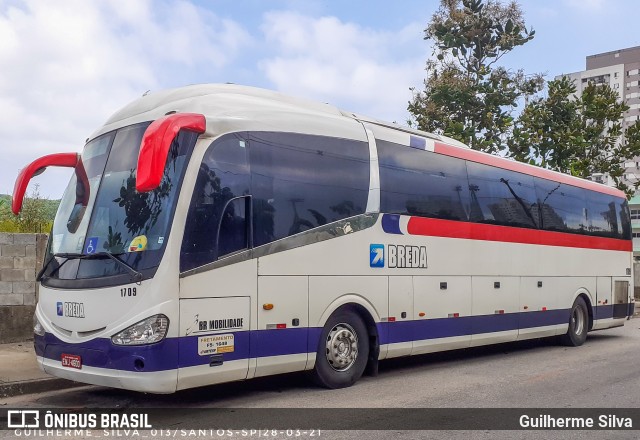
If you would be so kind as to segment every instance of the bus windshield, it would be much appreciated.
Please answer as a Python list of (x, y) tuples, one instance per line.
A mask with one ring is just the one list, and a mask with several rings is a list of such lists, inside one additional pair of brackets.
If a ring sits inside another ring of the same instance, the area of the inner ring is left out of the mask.
[[(149, 123), (142, 123), (122, 128), (100, 136), (87, 144), (61, 201), (54, 223), (48, 251), (52, 264), (45, 268), (42, 280), (70, 280), (99, 278), (126, 274), (126, 267), (104, 253), (112, 254), (135, 270), (143, 272), (158, 267), (169, 231), (177, 196), (189, 155), (197, 137), (196, 133), (183, 131), (171, 145), (162, 181), (156, 190), (148, 192), (138, 192), (135, 188), (138, 155), (142, 138)], [(85, 258), (91, 255), (104, 258)]]

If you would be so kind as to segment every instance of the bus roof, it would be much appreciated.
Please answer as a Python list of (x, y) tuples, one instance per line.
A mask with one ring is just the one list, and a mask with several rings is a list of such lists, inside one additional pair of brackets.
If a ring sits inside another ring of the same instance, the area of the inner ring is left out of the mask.
[[(512, 170), (619, 197), (627, 197), (622, 191), (605, 185), (498, 156), (472, 150), (466, 145), (458, 141), (447, 137), (410, 128), (342, 110), (332, 105), (301, 98), (293, 97), (273, 91), (254, 87), (231, 84), (199, 84), (149, 93), (132, 102), (112, 115), (101, 128), (89, 137), (92, 138), (122, 126), (154, 120), (171, 113), (178, 112), (201, 113), (209, 120), (220, 119), (256, 120), (257, 114), (269, 115), (272, 121), (280, 117), (284, 122), (296, 122), (297, 117), (307, 125), (311, 121), (344, 119), (372, 124), (426, 138), (436, 145), (435, 152)], [(347, 135), (342, 129), (335, 135)], [(220, 133), (210, 132), (207, 126), (208, 135), (216, 135)], [(336, 127), (341, 124), (336, 121)]]

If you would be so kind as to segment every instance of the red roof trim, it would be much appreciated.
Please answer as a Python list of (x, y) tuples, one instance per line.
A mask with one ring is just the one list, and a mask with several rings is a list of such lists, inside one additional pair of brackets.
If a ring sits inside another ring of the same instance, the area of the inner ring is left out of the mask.
[(436, 142), (434, 151), (441, 154), (513, 171), (566, 184), (622, 198), (626, 198), (624, 192), (612, 187), (581, 179), (557, 172), (488, 154), (473, 150), (456, 147), (442, 143)]
[(162, 117), (151, 123), (144, 133), (138, 158), (136, 184), (136, 189), (141, 192), (151, 191), (158, 187), (162, 179), (170, 146), (180, 130), (188, 130), (203, 134), (206, 128), (206, 121), (204, 115), (191, 113), (177, 113)]
[(25, 167), (19, 173), (14, 186), (12, 204), (12, 211), (17, 216), (21, 210), (25, 193), (30, 180), (35, 175), (40, 171), (44, 171), (45, 168), (51, 166), (68, 167), (75, 168), (80, 159), (80, 155), (76, 153), (59, 153), (44, 156), (35, 160)]

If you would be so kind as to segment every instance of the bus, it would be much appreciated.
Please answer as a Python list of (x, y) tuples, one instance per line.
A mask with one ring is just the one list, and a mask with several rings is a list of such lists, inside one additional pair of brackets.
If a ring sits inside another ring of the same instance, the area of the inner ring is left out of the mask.
[(381, 359), (552, 336), (571, 346), (582, 346), (589, 331), (622, 326), (632, 310), (632, 249), (630, 216), (625, 194), (614, 188), (473, 150), (452, 139), (402, 127), (313, 102), (255, 88), (229, 84), (191, 86), (147, 94), (117, 112), (89, 137), (81, 153), (57, 153), (37, 159), (18, 174), (11, 209), (19, 213), (29, 180), (51, 165), (73, 168), (53, 224), (42, 269), (38, 275), (39, 297), (34, 318), (35, 347), (38, 363), (45, 373), (79, 382), (161, 394), (211, 384), (305, 370), (324, 388), (352, 386), (364, 373), (375, 375)]

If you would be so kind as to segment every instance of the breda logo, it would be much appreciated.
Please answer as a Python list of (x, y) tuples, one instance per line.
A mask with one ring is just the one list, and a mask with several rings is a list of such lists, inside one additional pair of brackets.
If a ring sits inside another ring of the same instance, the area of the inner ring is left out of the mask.
[(375, 268), (427, 268), (427, 246), (397, 245), (386, 245), (386, 252), (384, 244), (370, 244), (370, 267)]
[(388, 268), (427, 268), (427, 251), (426, 246), (394, 245), (388, 245)]
[(56, 306), (57, 310), (57, 315), (60, 316), (79, 318), (85, 318), (84, 305), (83, 303), (75, 302), (57, 302)]

